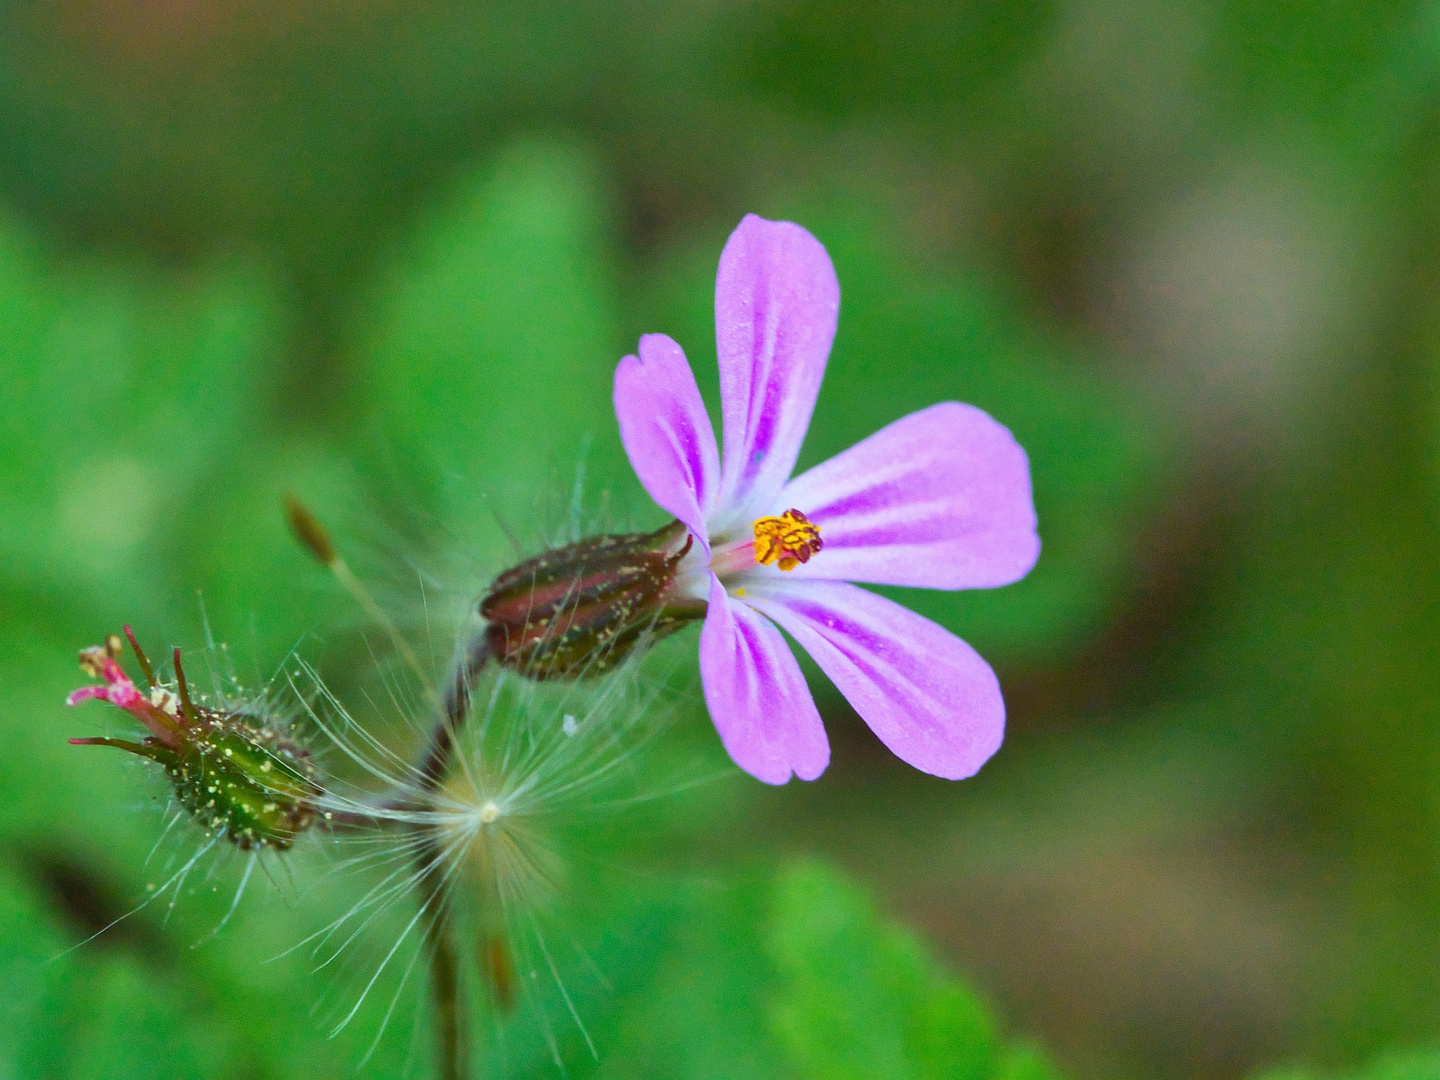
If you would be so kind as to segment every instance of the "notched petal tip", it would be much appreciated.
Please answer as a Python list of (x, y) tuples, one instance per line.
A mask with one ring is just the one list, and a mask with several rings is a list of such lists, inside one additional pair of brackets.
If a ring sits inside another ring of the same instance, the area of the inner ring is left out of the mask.
[(665, 335), (651, 334), (640, 339), (638, 355), (623, 357), (614, 376), (613, 399), (625, 451), (640, 481), (657, 504), (684, 522), (708, 551), (705, 516), (719, 492), (719, 456), (712, 425), (681, 347)]
[(667, 334), (653, 332), (641, 335), (638, 345), (638, 360), (647, 365), (652, 366), (671, 364), (682, 364), (688, 371), (688, 361), (681, 346)]

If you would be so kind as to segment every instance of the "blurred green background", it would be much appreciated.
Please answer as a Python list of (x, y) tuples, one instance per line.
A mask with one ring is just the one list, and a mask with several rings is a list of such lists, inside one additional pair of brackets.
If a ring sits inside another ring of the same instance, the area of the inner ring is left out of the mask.
[[(531, 0), (289, 0), (59, 0), (0, 7), (0, 1078), (353, 1076), (382, 1019), (369, 1013), (332, 1041), (323, 1018), (355, 987), (297, 954), (263, 965), (345, 907), (345, 884), (312, 897), (315, 851), (255, 888), (213, 942), (242, 864), (209, 864), (168, 920), (155, 904), (73, 953), (64, 951), (144, 898), (165, 792), (142, 764), (64, 742), (120, 726), (99, 708), (66, 712), (75, 651), (129, 621), (147, 642), (203, 646), (206, 618), (248, 683), (270, 677), (296, 647), (344, 694), (366, 697), (376, 635), (287, 535), (279, 503), (292, 490), (318, 510), (407, 631), (448, 653), (447, 628), (494, 572), (564, 534), (577, 485), (586, 524), (655, 527), (661, 520), (625, 467), (608, 398), (613, 365), (647, 331), (682, 342), (714, 407), (712, 277), (723, 240), (746, 211), (803, 222), (832, 252), (843, 290), (839, 333), (802, 467), (940, 398), (976, 402), (1010, 427), (1030, 453), (1045, 554), (1028, 580), (999, 592), (901, 597), (972, 641), (999, 669), (1011, 712), (1005, 748), (975, 780), (949, 785), (897, 765), (812, 668), (835, 759), (819, 782), (771, 790), (736, 776), (682, 795), (602, 859), (643, 863), (590, 921), (600, 988), (579, 999), (599, 1065), (558, 1003), (550, 1017), (572, 1076), (1208, 1078), (1361, 1074), (1381, 1080), (1439, 1076), (1440, 872), (1440, 7), (1431, 0)], [(417, 979), (362, 1075), (427, 1076), (429, 1048)], [(486, 1028), (485, 1075), (560, 1075), (525, 1015)], [(678, 708), (670, 759), (724, 768), (694, 695)]]

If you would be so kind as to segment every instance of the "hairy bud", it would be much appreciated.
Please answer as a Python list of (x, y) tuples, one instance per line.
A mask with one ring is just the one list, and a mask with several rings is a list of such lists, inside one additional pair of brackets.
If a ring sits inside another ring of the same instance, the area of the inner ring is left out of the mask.
[(499, 575), (479, 603), (479, 614), (488, 622), (484, 631), (491, 654), (501, 665), (535, 679), (591, 677), (609, 671), (622, 661), (642, 638), (660, 637), (705, 614), (705, 602), (673, 595), (671, 588), (681, 561), (694, 542), (683, 523), (675, 521), (653, 533), (599, 536), (546, 552)]

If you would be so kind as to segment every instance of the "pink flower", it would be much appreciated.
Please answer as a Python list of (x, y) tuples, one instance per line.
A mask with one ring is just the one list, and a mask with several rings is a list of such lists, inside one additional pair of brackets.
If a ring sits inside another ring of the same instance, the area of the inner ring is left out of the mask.
[(708, 603), (700, 643), (700, 663), (706, 703), (725, 747), (738, 765), (769, 784), (818, 777), (829, 762), (829, 745), (815, 704), (781, 628), (807, 651), (881, 740), (901, 759), (934, 775), (958, 779), (974, 774), (1003, 741), (1004, 706), (995, 673), (970, 646), (942, 627), (850, 582), (951, 589), (997, 587), (1027, 574), (1040, 552), (1027, 458), (1007, 429), (974, 406), (946, 401), (902, 418), (800, 477), (791, 477), (811, 416), (836, 328), (840, 287), (823, 246), (802, 227), (748, 215), (732, 234), (721, 257), (716, 286), (716, 323), (724, 438), (723, 457), (682, 348), (665, 335), (647, 335), (615, 371), (614, 402), (627, 455), (650, 496), (687, 526), (696, 540), (679, 567), (670, 595)]
[[(159, 742), (171, 748), (180, 746), (184, 724), (179, 712), (177, 696), (166, 691), (154, 691), (154, 700), (141, 692), (117, 662), (122, 646), (119, 636), (111, 634), (103, 646), (90, 647), (79, 653), (81, 668), (94, 677), (101, 679), (104, 685), (89, 685), (75, 690), (66, 697), (66, 705), (73, 706), (89, 700), (104, 700), (128, 712), (148, 728)], [(78, 740), (69, 740), (77, 744), (103, 743), (107, 740)], [(130, 626), (125, 626), (127, 636), (131, 635)]]

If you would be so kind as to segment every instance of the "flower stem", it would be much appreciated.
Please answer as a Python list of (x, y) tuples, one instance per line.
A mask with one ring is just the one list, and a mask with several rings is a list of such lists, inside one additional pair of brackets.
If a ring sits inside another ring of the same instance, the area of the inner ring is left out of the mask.
[(420, 826), (421, 841), (417, 849), (417, 858), (421, 865), (420, 885), (426, 948), (429, 954), (430, 980), (435, 1016), (437, 1051), (437, 1080), (465, 1080), (469, 1076), (468, 1047), (462, 1022), (458, 965), (444, 889), (445, 873), (441, 848), (432, 826)]
[[(435, 825), (418, 825), (421, 836), (416, 852), (426, 944), (429, 953), (431, 991), (435, 1008), (439, 1080), (464, 1080), (468, 1075), (468, 1049), (463, 1021), (457, 958), (444, 893), (445, 870), (441, 843)], [(492, 657), (484, 635), (477, 635), (471, 642), (443, 695), (439, 717), (420, 768), (421, 790), (426, 800), (441, 785), (451, 766), (456, 740), (469, 715), (473, 682)]]
[(432, 792), (442, 783), (452, 761), (455, 741), (468, 718), (472, 684), (493, 656), (484, 634), (479, 634), (471, 641), (462, 660), (457, 666), (441, 700), (441, 715), (431, 735), (427, 751), (420, 768), (422, 790), (427, 793)]
[[(443, 847), (435, 825), (417, 824), (419, 839), (415, 853), (425, 934), (425, 947), (429, 953), (431, 990), (435, 1006), (439, 1080), (465, 1080), (469, 1071), (457, 958), (444, 889), (446, 878)], [(431, 809), (431, 798), (450, 770), (457, 738), (469, 714), (473, 682), (493, 656), (483, 633), (474, 637), (443, 695), (436, 700), (439, 716), (419, 768), (420, 794), (418, 810)], [(327, 569), (364, 610), (389, 635), (401, 658), (425, 686), (427, 673), (412, 648), (337, 551), (328, 533), (317, 517), (292, 494), (285, 499), (288, 519), (299, 542)]]

